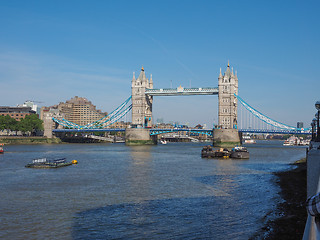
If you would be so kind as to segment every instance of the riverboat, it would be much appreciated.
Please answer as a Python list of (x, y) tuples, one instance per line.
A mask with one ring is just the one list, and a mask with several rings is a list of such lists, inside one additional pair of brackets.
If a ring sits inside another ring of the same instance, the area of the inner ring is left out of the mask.
[(284, 141), (283, 146), (308, 146), (310, 143), (310, 139), (304, 139), (301, 137), (299, 138), (295, 136), (292, 136), (290, 137), (286, 140)]
[(249, 159), (249, 153), (246, 147), (238, 146), (234, 147), (230, 152), (229, 150), (225, 148), (220, 148), (219, 150), (215, 150), (211, 147), (213, 146), (207, 145), (209, 146), (204, 146), (201, 152), (201, 157), (204, 158), (221, 158), (228, 159), (226, 158), (241, 159)]
[(230, 153), (231, 152), (224, 148), (220, 148), (219, 150), (215, 150), (211, 147), (213, 146), (207, 145), (209, 146), (204, 146), (201, 152), (201, 157), (204, 158), (229, 158), (230, 154)]
[(0, 154), (3, 154), (4, 152), (4, 144), (0, 143)]
[(247, 139), (243, 142), (246, 144), (256, 144), (256, 141), (253, 139)]
[(230, 158), (241, 159), (249, 159), (249, 153), (246, 147), (238, 146), (237, 146), (233, 148), (230, 154)]
[(167, 141), (165, 139), (161, 139), (160, 142), (162, 144), (167, 144)]
[(30, 168), (57, 168), (67, 166), (69, 166), (73, 164), (76, 164), (77, 162), (78, 161), (74, 160), (71, 162), (66, 162), (66, 158), (62, 158), (50, 160), (46, 158), (40, 158), (38, 159), (34, 159), (32, 162), (32, 163), (26, 165), (25, 167)]

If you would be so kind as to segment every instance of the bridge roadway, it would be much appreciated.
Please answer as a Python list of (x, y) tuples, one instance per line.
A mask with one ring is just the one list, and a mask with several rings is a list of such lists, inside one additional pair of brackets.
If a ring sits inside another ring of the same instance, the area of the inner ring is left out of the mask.
[[(166, 129), (150, 128), (150, 135), (157, 135), (165, 133), (176, 132), (189, 132), (202, 134), (206, 134), (210, 136), (212, 136), (212, 129), (190, 129), (182, 128)], [(77, 133), (92, 132), (125, 132), (125, 128), (106, 128), (104, 129), (56, 129), (52, 130), (52, 132), (57, 133), (64, 133), (73, 132)]]
[[(173, 132), (190, 132), (194, 133), (205, 134), (211, 136), (212, 136), (213, 130), (211, 129), (192, 129), (180, 128), (166, 129), (150, 128), (150, 135), (156, 135)], [(246, 133), (255, 133), (276, 134), (298, 134), (311, 135), (311, 132), (307, 131), (305, 132), (301, 131), (287, 130), (272, 130), (250, 129), (239, 129), (239, 132)], [(60, 132), (66, 132), (64, 133), (71, 132), (125, 132), (125, 128), (107, 128), (103, 129), (55, 129), (51, 132), (59, 133)]]
[(189, 95), (218, 95), (218, 88), (207, 87), (203, 88), (186, 88), (179, 86), (181, 87), (176, 88), (172, 88), (154, 89), (146, 89), (145, 92), (146, 95), (155, 96), (170, 96)]
[(258, 133), (275, 134), (299, 134), (310, 135), (313, 134), (309, 131), (302, 131), (282, 129), (277, 130), (273, 130), (255, 129), (240, 129), (237, 131), (244, 133)]

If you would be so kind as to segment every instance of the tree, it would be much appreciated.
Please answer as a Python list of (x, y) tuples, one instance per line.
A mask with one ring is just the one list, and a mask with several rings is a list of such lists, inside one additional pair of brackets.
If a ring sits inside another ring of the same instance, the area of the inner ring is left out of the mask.
[(0, 130), (9, 130), (7, 131), (11, 130), (15, 131), (17, 129), (17, 125), (18, 125), (16, 120), (8, 115), (4, 116), (1, 115), (0, 118)]
[(43, 121), (38, 118), (38, 115), (34, 114), (30, 114), (32, 115), (26, 115), (25, 118), (21, 118), (20, 121), (17, 121), (13, 118), (8, 115), (4, 116), (0, 115), (0, 131), (5, 130), (10, 131), (8, 130), (15, 131), (20, 131), (24, 133), (29, 132), (34, 133), (39, 130), (43, 130)]
[(43, 121), (39, 119), (37, 115), (36, 114), (33, 114), (25, 116), (25, 118), (21, 119), (18, 126), (19, 126), (18, 129), (24, 133), (29, 132), (30, 132), (33, 134), (38, 130), (43, 130)]
[(6, 129), (5, 116), (1, 115), (0, 116), (0, 129), (1, 131), (5, 129)]

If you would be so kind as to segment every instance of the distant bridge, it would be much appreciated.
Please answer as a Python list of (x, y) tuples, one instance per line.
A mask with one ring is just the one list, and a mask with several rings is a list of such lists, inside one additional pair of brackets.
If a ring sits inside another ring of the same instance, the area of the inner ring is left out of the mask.
[[(303, 134), (310, 135), (311, 133), (310, 128), (296, 128), (279, 122), (272, 119), (253, 108), (240, 97), (235, 95), (241, 104), (238, 106), (239, 110), (238, 123), (238, 131), (245, 133), (283, 134)], [(124, 132), (125, 128), (110, 128), (109, 126), (123, 118), (132, 108), (132, 104), (130, 104), (131, 96), (128, 99), (106, 117), (92, 123), (82, 126), (71, 122), (65, 119), (59, 119), (53, 118), (53, 120), (66, 128), (64, 129), (55, 129), (52, 131), (56, 133), (61, 132)], [(173, 89), (147, 89), (146, 93), (156, 96), (172, 96), (177, 94), (188, 95), (198, 94), (203, 91), (203, 95), (212, 95), (217, 93), (217, 88), (184, 88), (179, 90), (179, 88)], [(212, 129), (201, 129), (179, 128), (168, 128), (166, 129), (150, 128), (150, 135), (155, 135), (173, 132), (189, 132), (209, 135), (207, 136), (212, 136)]]
[[(179, 128), (175, 128), (171, 129), (171, 128), (166, 129), (150, 128), (150, 135), (158, 135), (167, 133), (180, 132), (187, 132), (199, 134), (204, 134), (208, 136), (213, 136), (213, 130), (211, 129), (189, 129), (185, 128), (183, 129)], [(243, 133), (274, 134), (296, 134), (311, 135), (312, 133), (308, 130), (309, 131), (287, 130), (275, 130), (269, 129), (271, 130), (263, 129), (239, 129), (238, 131)], [(58, 133), (77, 133), (98, 132), (125, 132), (125, 128), (116, 128), (90, 129), (86, 128), (80, 129), (75, 128), (73, 129), (54, 129), (53, 132)]]
[(182, 87), (172, 88), (164, 88), (154, 89), (152, 79), (148, 80), (145, 75), (143, 67), (137, 80), (133, 75), (132, 86), (132, 95), (128, 98), (118, 107), (108, 115), (96, 121), (82, 126), (62, 118), (51, 118), (57, 123), (66, 129), (54, 129), (53, 132), (122, 132), (126, 129), (115, 128), (111, 128), (112, 125), (123, 118), (130, 112), (132, 113), (132, 126), (139, 128), (146, 128), (150, 129), (150, 135), (155, 135), (172, 132), (192, 132), (212, 136), (212, 129), (183, 129), (179, 128), (169, 129), (160, 129), (152, 128), (152, 108), (153, 96), (177, 96), (200, 95), (219, 95), (219, 124), (218, 128), (230, 129), (238, 129), (239, 132), (248, 133), (293, 134), (311, 134), (309, 128), (297, 128), (277, 121), (258, 111), (241, 98), (238, 94), (238, 80), (237, 76), (233, 74), (228, 63), (227, 71), (223, 77), (220, 68), (219, 83), (219, 87), (212, 87), (186, 88)]

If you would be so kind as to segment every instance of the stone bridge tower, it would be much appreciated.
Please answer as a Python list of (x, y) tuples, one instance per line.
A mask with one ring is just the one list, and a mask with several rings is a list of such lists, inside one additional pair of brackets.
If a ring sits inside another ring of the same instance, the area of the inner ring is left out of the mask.
[(238, 95), (238, 80), (237, 75), (233, 73), (233, 68), (231, 71), (230, 68), (229, 61), (228, 64), (227, 69), (224, 75), (222, 75), (220, 67), (220, 73), (218, 78), (219, 100), (219, 109), (218, 111), (219, 127), (225, 129), (237, 129), (237, 100), (234, 94)]
[(213, 130), (213, 146), (232, 147), (236, 145), (240, 144), (240, 139), (238, 131), (237, 116), (237, 100), (234, 94), (238, 94), (238, 81), (237, 74), (232, 73), (234, 69), (230, 70), (230, 66), (228, 61), (227, 69), (223, 76), (221, 70), (218, 78), (218, 101), (219, 99), (218, 119), (219, 123), (217, 128)]
[(135, 78), (135, 74), (133, 74), (132, 83), (132, 123), (133, 127), (143, 128), (147, 127), (152, 127), (152, 107), (153, 97), (151, 96), (145, 95), (145, 90), (147, 89), (151, 89), (153, 88), (153, 84), (152, 75), (150, 76), (150, 80), (146, 78), (146, 77), (143, 66), (142, 68), (139, 76), (136, 80)]
[(153, 97), (145, 94), (146, 89), (152, 89), (153, 87), (152, 75), (150, 76), (150, 80), (146, 78), (145, 72), (143, 66), (139, 76), (136, 80), (135, 75), (133, 73), (132, 84), (132, 124), (130, 128), (126, 128), (125, 137), (126, 145), (149, 145), (157, 143), (157, 136), (150, 136), (150, 129), (148, 129), (152, 127), (152, 107)]

